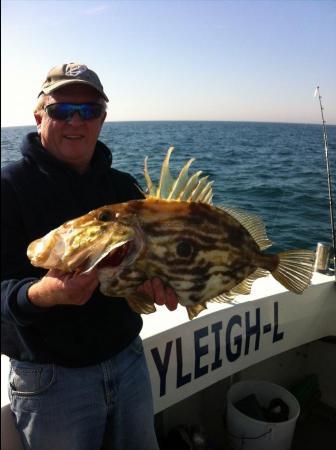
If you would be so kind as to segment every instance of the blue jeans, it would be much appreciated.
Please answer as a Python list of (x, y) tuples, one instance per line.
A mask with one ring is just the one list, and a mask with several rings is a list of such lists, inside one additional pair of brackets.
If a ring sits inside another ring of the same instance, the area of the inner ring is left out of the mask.
[(17, 426), (25, 449), (44, 450), (158, 450), (154, 426), (153, 407), (150, 381), (141, 339), (138, 337), (125, 349), (110, 359), (100, 364), (81, 368), (67, 368), (50, 364), (36, 364), (11, 360), (11, 368), (9, 378), (9, 395)]

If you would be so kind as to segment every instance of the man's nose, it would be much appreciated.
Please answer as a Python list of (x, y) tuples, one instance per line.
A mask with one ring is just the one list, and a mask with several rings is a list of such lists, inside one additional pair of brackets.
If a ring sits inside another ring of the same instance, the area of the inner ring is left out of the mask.
[(80, 124), (84, 121), (83, 120), (78, 112), (75, 112), (67, 121), (68, 124), (75, 125)]

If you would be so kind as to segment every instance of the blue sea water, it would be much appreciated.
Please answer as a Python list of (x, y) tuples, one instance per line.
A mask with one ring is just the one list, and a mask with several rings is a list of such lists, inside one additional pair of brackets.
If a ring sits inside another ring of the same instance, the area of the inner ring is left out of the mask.
[[(273, 243), (272, 252), (292, 248), (306, 248), (315, 249), (317, 241), (331, 244), (331, 229), (329, 212), (328, 189), (322, 125), (271, 123), (233, 122), (168, 122), (115, 122), (105, 123), (100, 138), (112, 151), (114, 167), (132, 173), (145, 188), (143, 172), (144, 158), (149, 155), (149, 170), (153, 180), (158, 180), (162, 161), (169, 146), (175, 147), (171, 160), (171, 168), (174, 175), (190, 157), (196, 158), (190, 169), (190, 174), (199, 169), (213, 181), (214, 204), (235, 207), (257, 214), (264, 220), (268, 235)], [(10, 127), (2, 129), (1, 141), (2, 155), (2, 166), (20, 158), (20, 144), (23, 137), (28, 131), (34, 131), (34, 127)], [(334, 194), (336, 171), (336, 126), (328, 126), (329, 154)]]

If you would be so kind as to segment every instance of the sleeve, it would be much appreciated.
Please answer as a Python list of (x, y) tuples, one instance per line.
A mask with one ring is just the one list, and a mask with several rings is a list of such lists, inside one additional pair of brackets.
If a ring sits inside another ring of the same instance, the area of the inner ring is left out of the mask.
[(144, 197), (144, 193), (138, 182), (133, 176), (129, 175), (128, 175), (130, 179), (130, 185), (131, 191), (130, 195), (132, 199), (143, 199)]
[(30, 302), (27, 296), (27, 292), (32, 282), (36, 281), (38, 278), (34, 269), (31, 265), (26, 254), (27, 243), (29, 239), (27, 231), (25, 228), (19, 201), (18, 196), (12, 186), (10, 178), (6, 172), (2, 170), (1, 177), (1, 196), (2, 200), (1, 205), (1, 263), (2, 267), (1, 274), (1, 307), (2, 321), (13, 323), (23, 326), (28, 325), (38, 319), (44, 313), (44, 309), (36, 306)]
[(131, 175), (125, 172), (119, 171), (112, 168), (110, 174), (110, 179), (113, 180), (113, 188), (117, 194), (118, 202), (125, 202), (130, 200), (134, 200), (143, 199), (145, 196), (143, 190), (137, 180)]

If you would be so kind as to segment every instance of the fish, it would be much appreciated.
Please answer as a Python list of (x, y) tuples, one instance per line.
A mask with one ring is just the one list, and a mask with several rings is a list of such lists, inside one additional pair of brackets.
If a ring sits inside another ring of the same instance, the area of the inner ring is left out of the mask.
[(212, 182), (200, 170), (189, 176), (189, 170), (193, 157), (182, 168), (176, 178), (172, 177), (169, 165), (173, 147), (169, 147), (164, 159), (158, 184), (153, 183), (148, 170), (148, 157), (145, 158), (144, 174), (148, 189), (143, 192), (144, 198), (100, 207), (80, 217), (68, 221), (28, 246), (27, 254), (32, 265), (48, 269), (58, 269), (65, 272), (85, 273), (96, 267), (100, 284), (100, 292), (109, 297), (123, 297), (134, 311), (140, 314), (148, 314), (156, 311), (154, 300), (143, 292), (138, 292), (138, 288), (145, 280), (157, 277), (173, 288), (181, 305), (186, 308), (190, 320), (207, 308), (207, 302), (230, 302), (238, 295), (250, 295), (253, 282), (259, 278), (270, 274), (287, 289), (299, 295), (310, 285), (316, 253), (303, 249), (292, 249), (274, 254), (263, 251), (272, 245), (266, 234), (266, 229), (262, 219), (255, 215), (235, 208), (212, 205)]

